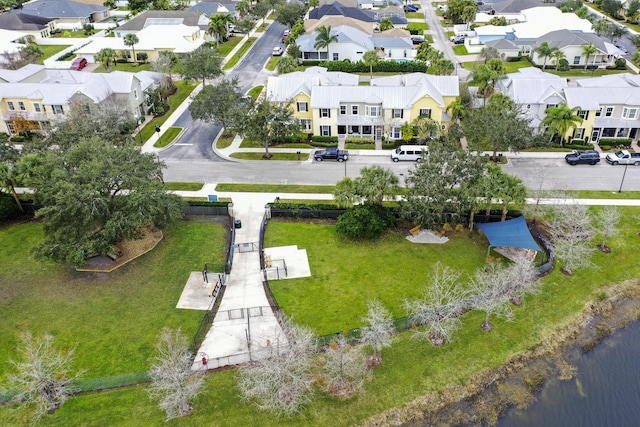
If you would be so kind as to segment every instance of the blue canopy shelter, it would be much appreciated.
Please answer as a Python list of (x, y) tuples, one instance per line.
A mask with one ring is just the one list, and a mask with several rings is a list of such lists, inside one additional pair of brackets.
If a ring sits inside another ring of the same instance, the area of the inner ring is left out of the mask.
[(483, 232), (488, 239), (490, 244), (489, 248), (498, 246), (513, 247), (540, 251), (540, 248), (532, 236), (527, 226), (524, 215), (507, 221), (481, 224), (476, 224)]

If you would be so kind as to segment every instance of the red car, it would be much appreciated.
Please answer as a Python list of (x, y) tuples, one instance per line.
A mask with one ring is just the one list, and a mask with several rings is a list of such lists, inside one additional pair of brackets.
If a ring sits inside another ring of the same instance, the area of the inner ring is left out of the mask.
[(73, 70), (77, 70), (79, 71), (86, 67), (88, 61), (84, 58), (80, 57), (79, 58), (75, 58), (72, 63), (70, 68)]

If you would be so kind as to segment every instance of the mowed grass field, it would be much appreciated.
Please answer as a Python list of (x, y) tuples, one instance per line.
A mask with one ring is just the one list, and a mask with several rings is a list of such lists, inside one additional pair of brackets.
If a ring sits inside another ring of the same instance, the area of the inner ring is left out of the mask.
[(14, 352), (18, 330), (26, 327), (36, 334), (49, 333), (55, 337), (56, 346), (61, 349), (75, 348), (74, 370), (87, 370), (81, 378), (95, 378), (147, 370), (155, 349), (158, 334), (163, 327), (180, 328), (191, 339), (203, 315), (203, 311), (176, 309), (175, 307), (191, 271), (200, 271), (207, 262), (211, 264), (224, 264), (226, 247), (224, 227), (219, 223), (204, 223), (180, 221), (165, 231), (164, 238), (155, 249), (112, 273), (95, 273), (77, 272), (69, 267), (34, 260), (30, 252), (42, 239), (42, 224), (34, 223), (0, 227), (0, 311), (2, 318), (0, 335), (0, 378), (11, 368), (6, 362), (11, 357), (16, 357)]
[[(384, 350), (384, 365), (374, 372), (363, 393), (346, 401), (337, 400), (320, 393), (315, 394), (309, 406), (300, 414), (287, 418), (260, 411), (253, 404), (240, 399), (234, 369), (206, 375), (204, 392), (194, 401), (194, 412), (187, 417), (167, 422), (171, 426), (215, 425), (220, 426), (353, 426), (388, 409), (402, 406), (420, 396), (442, 390), (447, 384), (467, 384), (474, 373), (482, 369), (496, 367), (518, 352), (535, 348), (553, 331), (572, 320), (587, 302), (596, 299), (605, 286), (640, 276), (640, 265), (635, 261), (640, 247), (638, 208), (619, 208), (625, 215), (620, 224), (620, 234), (607, 240), (612, 254), (593, 253), (594, 268), (577, 271), (569, 278), (556, 270), (542, 279), (542, 288), (540, 294), (527, 296), (522, 307), (514, 307), (514, 322), (492, 318), (493, 332), (485, 333), (479, 327), (484, 315), (476, 310), (462, 316), (462, 327), (445, 346), (437, 348), (426, 342), (412, 339), (411, 331), (399, 334), (391, 347)], [(357, 244), (339, 240), (332, 225), (272, 220), (267, 225), (265, 247), (294, 244), (308, 252), (312, 277), (269, 282), (284, 312), (293, 316), (295, 322), (310, 325), (317, 334), (335, 332), (362, 325), (360, 318), (366, 311), (366, 300), (376, 296), (393, 311), (394, 317), (405, 316), (401, 306), (402, 298), (416, 298), (428, 284), (428, 276), (435, 260), (460, 270), (463, 275), (483, 265), (487, 240), (458, 235), (445, 245), (416, 245), (404, 240), (404, 235), (392, 233), (378, 242)], [(42, 426), (101, 426), (106, 425), (145, 426), (163, 424), (164, 415), (148, 397), (144, 385), (72, 397), (57, 413), (43, 419)], [(26, 412), (0, 407), (0, 425), (24, 425)], [(597, 235), (593, 241), (594, 246), (600, 241)]]

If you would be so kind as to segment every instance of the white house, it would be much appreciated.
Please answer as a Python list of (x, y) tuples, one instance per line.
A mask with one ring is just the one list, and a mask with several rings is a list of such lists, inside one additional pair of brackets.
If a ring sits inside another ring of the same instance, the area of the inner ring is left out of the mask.
[(355, 28), (344, 25), (331, 29), (331, 34), (338, 37), (337, 42), (331, 43), (328, 48), (316, 49), (315, 46), (318, 33), (316, 32), (299, 36), (297, 42), (303, 60), (324, 60), (337, 61), (347, 59), (353, 62), (360, 61), (365, 52), (372, 50), (377, 50), (381, 58), (388, 60), (413, 60), (415, 56), (415, 49), (409, 37), (401, 37), (395, 36), (385, 37), (381, 35), (376, 37), (371, 36)]

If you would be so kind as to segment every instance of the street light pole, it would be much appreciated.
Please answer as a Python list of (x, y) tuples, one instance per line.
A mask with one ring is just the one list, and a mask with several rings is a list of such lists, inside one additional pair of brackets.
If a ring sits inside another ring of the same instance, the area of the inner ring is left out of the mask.
[(619, 194), (620, 192), (621, 194), (623, 185), (627, 170), (628, 166), (628, 164), (626, 164), (624, 170), (620, 186), (619, 190)]

